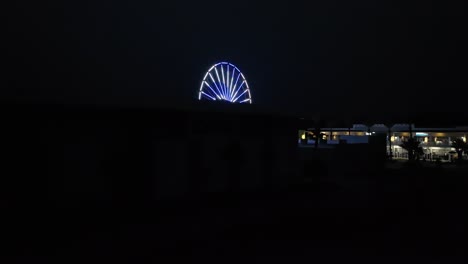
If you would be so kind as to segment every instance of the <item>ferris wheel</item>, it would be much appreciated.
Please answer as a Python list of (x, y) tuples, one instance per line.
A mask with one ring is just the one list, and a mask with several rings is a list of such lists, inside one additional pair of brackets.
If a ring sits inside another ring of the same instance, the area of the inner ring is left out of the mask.
[(219, 62), (211, 67), (207, 72), (204, 77), (201, 84), (198, 96), (199, 100), (206, 99), (216, 101), (216, 100), (223, 101), (227, 101), (233, 103), (252, 103), (250, 90), (247, 81), (241, 71), (234, 65), (228, 62)]

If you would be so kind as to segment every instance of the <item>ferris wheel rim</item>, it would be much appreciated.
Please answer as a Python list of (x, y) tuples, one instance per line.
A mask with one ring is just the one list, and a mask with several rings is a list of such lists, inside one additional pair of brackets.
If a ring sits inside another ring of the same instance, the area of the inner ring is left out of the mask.
[[(215, 101), (219, 100), (222, 101), (227, 101), (233, 103), (244, 103), (248, 102), (252, 105), (252, 100), (250, 87), (245, 76), (237, 66), (227, 61), (220, 61), (211, 66), (205, 74), (200, 85), (197, 99), (202, 100), (204, 95), (205, 97)], [(225, 74), (223, 65), (226, 65), (226, 74)], [(238, 86), (239, 79), (242, 79), (240, 85)], [(220, 70), (218, 72), (218, 66), (220, 66)], [(234, 77), (236, 72), (237, 78)], [(219, 72), (221, 72), (221, 78), (219, 73)], [(211, 79), (211, 86), (209, 83)], [(241, 88), (245, 85), (244, 89)]]

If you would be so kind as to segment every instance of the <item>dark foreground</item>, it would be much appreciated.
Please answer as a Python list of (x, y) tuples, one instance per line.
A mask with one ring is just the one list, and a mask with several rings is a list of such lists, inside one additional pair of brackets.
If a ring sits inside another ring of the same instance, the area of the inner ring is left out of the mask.
[(341, 186), (332, 183), (318, 182), (293, 186), (283, 190), (246, 193), (231, 193), (198, 195), (185, 199), (160, 201), (151, 205), (137, 202), (124, 203), (87, 201), (76, 201), (67, 205), (64, 201), (52, 201), (40, 205), (32, 201), (5, 213), (7, 231), (10, 248), (9, 255), (24, 263), (49, 263), (54, 260), (63, 263), (155, 263), (159, 261), (197, 260), (224, 263), (237, 263), (241, 261), (307, 263), (313, 262), (330, 263), (357, 261), (361, 263), (463, 263), (465, 254), (466, 218), (466, 172), (454, 170), (430, 170), (411, 169), (386, 170), (372, 180), (367, 180), (355, 185)]
[(459, 168), (417, 167), (383, 168), (382, 153), (371, 148), (349, 148), (345, 146), (332, 153), (316, 152), (312, 149), (297, 150), (297, 127), (293, 119), (240, 112), (201, 111), (197, 112), (144, 109), (109, 109), (52, 107), (46, 108), (32, 106), (28, 108), (5, 108), (5, 113), (11, 113), (3, 122), (2, 150), (4, 155), (1, 177), (2, 240), (7, 242), (2, 255), (12, 259), (3, 263), (160, 263), (182, 261), (237, 263), (243, 261), (291, 263), (415, 263), (464, 263), (466, 243), (467, 171)]

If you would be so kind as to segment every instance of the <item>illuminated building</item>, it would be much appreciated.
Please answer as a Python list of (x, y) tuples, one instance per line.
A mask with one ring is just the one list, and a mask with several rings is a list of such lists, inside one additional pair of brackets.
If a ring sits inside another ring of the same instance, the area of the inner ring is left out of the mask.
[[(331, 140), (322, 140), (319, 145), (354, 144), (364, 144), (369, 143), (369, 138), (375, 136), (385, 137), (387, 144), (387, 155), (391, 154), (393, 158), (400, 159), (407, 159), (408, 155), (407, 151), (401, 147), (404, 141), (407, 141), (411, 133), (414, 138), (419, 141), (424, 153), (422, 159), (432, 160), (438, 158), (449, 161), (453, 159), (456, 154), (455, 149), (451, 147), (452, 141), (459, 137), (466, 142), (468, 131), (468, 127), (436, 128), (425, 128), (413, 126), (410, 128), (408, 124), (396, 124), (389, 128), (382, 124), (376, 124), (369, 126), (360, 124), (356, 124), (349, 128), (321, 128), (321, 133)], [(309, 146), (314, 144), (314, 138), (307, 142)], [(314, 129), (308, 129), (310, 132)]]

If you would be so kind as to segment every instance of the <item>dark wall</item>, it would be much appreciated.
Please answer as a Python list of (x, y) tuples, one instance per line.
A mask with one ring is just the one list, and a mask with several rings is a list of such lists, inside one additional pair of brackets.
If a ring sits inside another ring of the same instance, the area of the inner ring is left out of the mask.
[(299, 156), (298, 162), (300, 163), (298, 167), (303, 178), (308, 182), (316, 185), (320, 187), (328, 184), (356, 190), (365, 185), (376, 181), (383, 170), (386, 159), (386, 148), (385, 135), (375, 135), (369, 138), (369, 144), (340, 144), (316, 149), (312, 147), (302, 148), (298, 148)]
[(14, 108), (13, 114), (4, 120), (3, 152), (8, 155), (3, 178), (9, 187), (6, 191), (7, 201), (25, 205), (32, 204), (51, 203), (67, 207), (80, 205), (84, 203), (125, 205), (150, 203), (159, 199), (174, 198), (209, 192), (248, 191), (269, 188), (287, 183), (287, 178), (295, 173), (296, 130), (291, 119), (245, 113), (190, 112), (155, 109), (119, 109), (87, 107), (30, 106)]

